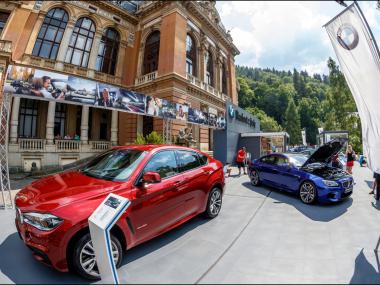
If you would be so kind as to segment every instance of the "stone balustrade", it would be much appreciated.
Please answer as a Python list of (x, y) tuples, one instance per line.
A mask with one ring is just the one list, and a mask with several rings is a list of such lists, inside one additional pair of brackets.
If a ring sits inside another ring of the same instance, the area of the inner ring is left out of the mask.
[(81, 143), (79, 140), (67, 140), (63, 139), (65, 140), (55, 140), (55, 143), (57, 152), (79, 152)]
[(106, 150), (111, 148), (111, 142), (107, 141), (90, 141), (91, 145), (91, 149), (93, 150), (100, 151)]
[(149, 73), (139, 77), (135, 79), (135, 85), (141, 85), (152, 81), (156, 79), (157, 77), (157, 71), (156, 71)]
[(45, 149), (45, 140), (43, 139), (36, 139), (24, 138), (18, 138), (19, 146), (20, 151), (43, 152)]

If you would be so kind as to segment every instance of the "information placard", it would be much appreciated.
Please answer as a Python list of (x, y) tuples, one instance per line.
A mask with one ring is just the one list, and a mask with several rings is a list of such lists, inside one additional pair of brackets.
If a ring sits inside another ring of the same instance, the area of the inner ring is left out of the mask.
[(93, 245), (99, 271), (101, 277), (102, 283), (107, 284), (113, 283), (114, 284), (119, 284), (119, 280), (116, 268), (116, 265), (113, 259), (112, 248), (112, 243), (110, 234), (110, 230), (131, 203), (129, 199), (111, 193), (106, 198), (98, 207), (89, 218), (89, 223), (90, 233)]

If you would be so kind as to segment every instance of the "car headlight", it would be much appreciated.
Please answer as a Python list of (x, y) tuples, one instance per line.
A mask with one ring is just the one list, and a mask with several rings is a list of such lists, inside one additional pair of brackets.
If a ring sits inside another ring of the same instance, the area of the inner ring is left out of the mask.
[(326, 186), (331, 187), (338, 187), (339, 185), (337, 182), (328, 180), (323, 180), (323, 182)]
[(23, 222), (24, 222), (40, 230), (44, 231), (48, 231), (53, 229), (63, 222), (63, 220), (55, 216), (50, 214), (46, 214), (29, 212), (30, 213), (24, 213), (23, 216)]

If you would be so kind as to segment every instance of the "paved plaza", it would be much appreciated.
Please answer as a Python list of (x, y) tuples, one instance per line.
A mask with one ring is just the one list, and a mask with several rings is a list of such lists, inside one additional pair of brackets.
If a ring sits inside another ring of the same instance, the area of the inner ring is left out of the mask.
[[(366, 168), (361, 168), (356, 164), (354, 171), (356, 183), (352, 197), (338, 204), (309, 206), (301, 203), (298, 198), (269, 188), (251, 186), (246, 175), (237, 178), (235, 168), (232, 177), (227, 179), (227, 189), (224, 198), (222, 210), (218, 218), (209, 221), (199, 217), (153, 240), (128, 251), (119, 272), (122, 281), (126, 283), (380, 283), (379, 260), (375, 250), (378, 244), (380, 235), (380, 204), (376, 205), (374, 198), (368, 194), (372, 180), (372, 173)], [(72, 273), (59, 273), (35, 261), (30, 252), (22, 243), (17, 234), (14, 224), (14, 211), (6, 210), (0, 212), (0, 283), (88, 283)]]

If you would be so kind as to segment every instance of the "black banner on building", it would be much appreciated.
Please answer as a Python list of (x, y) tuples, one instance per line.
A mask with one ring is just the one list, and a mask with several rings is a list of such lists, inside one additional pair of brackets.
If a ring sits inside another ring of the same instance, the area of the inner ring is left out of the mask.
[(189, 123), (202, 125), (212, 128), (225, 129), (225, 118), (224, 113), (215, 119), (212, 115), (212, 120), (209, 120), (209, 114), (182, 104), (175, 103), (164, 99), (146, 95), (130, 90), (107, 84), (85, 79), (79, 77), (52, 72), (29, 67), (11, 65), (8, 69), (4, 90), (5, 93), (10, 93), (15, 96), (51, 101), (52, 100), (63, 103), (86, 105), (93, 107), (109, 109), (137, 114), (184, 121)]

